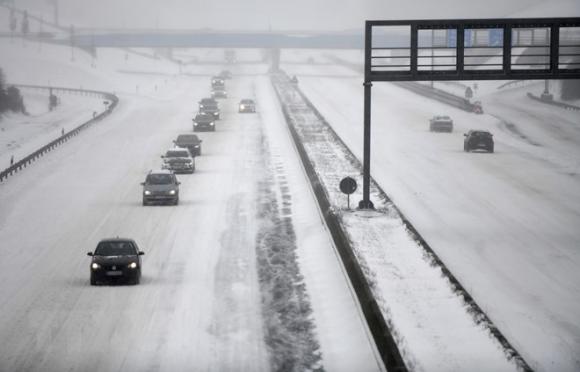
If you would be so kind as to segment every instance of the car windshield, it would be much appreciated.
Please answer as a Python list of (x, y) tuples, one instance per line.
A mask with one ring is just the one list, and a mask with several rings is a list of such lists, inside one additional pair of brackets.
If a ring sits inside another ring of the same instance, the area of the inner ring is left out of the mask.
[(213, 117), (209, 115), (206, 114), (196, 115), (195, 121), (213, 121)]
[(472, 134), (476, 137), (488, 137), (492, 135), (488, 132), (475, 132)]
[(186, 151), (169, 151), (166, 153), (166, 157), (171, 158), (185, 157), (189, 157), (189, 153)]
[(149, 174), (147, 177), (146, 183), (149, 184), (155, 185), (172, 184), (173, 182), (171, 174)]
[(100, 242), (97, 247), (94, 254), (98, 256), (117, 256), (136, 255), (137, 251), (135, 247), (132, 242), (128, 241), (109, 241), (107, 242)]
[(195, 135), (181, 135), (177, 137), (177, 142), (194, 142), (198, 141), (198, 137)]

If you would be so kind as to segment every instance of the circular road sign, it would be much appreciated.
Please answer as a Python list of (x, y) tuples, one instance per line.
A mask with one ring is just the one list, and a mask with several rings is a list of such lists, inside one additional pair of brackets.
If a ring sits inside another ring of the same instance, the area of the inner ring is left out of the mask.
[(355, 192), (357, 188), (357, 185), (356, 180), (350, 177), (344, 177), (346, 178), (342, 179), (339, 186), (341, 191), (345, 194), (349, 195)]

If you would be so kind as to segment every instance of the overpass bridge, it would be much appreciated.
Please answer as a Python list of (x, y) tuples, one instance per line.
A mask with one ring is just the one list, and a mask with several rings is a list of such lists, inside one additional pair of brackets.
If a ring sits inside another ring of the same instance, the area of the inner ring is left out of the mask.
[(128, 31), (103, 31), (97, 30), (91, 31), (81, 30), (69, 36), (67, 42), (82, 48), (98, 48), (105, 47), (134, 48), (138, 47), (159, 48), (243, 48), (278, 49), (362, 49), (364, 45), (364, 37), (362, 31), (338, 32), (262, 32), (198, 30), (184, 31), (142, 30)]

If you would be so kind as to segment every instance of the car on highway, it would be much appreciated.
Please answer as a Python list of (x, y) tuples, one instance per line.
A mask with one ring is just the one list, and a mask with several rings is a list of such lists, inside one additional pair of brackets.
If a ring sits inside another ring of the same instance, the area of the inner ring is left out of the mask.
[(204, 141), (194, 134), (181, 134), (173, 141), (175, 146), (188, 149), (190, 153), (194, 156), (200, 156), (202, 152), (201, 144)]
[(180, 147), (176, 147), (167, 151), (164, 155), (160, 156), (163, 160), (162, 169), (167, 169), (172, 171), (175, 173), (195, 173), (195, 159), (187, 148)]
[(88, 252), (87, 255), (92, 257), (90, 265), (90, 285), (96, 285), (105, 282), (112, 282), (123, 281), (135, 284), (139, 284), (141, 276), (142, 267), (141, 256), (145, 253), (140, 251), (136, 243), (133, 239), (123, 238), (116, 238), (104, 239), (99, 242), (94, 252)]
[(179, 187), (180, 183), (173, 172), (166, 169), (151, 171), (147, 174), (145, 181), (140, 184), (143, 186), (143, 205), (145, 206), (154, 203), (160, 203), (178, 205), (179, 201)]
[(212, 88), (221, 87), (225, 87), (225, 80), (221, 77), (217, 76), (213, 76), (211, 82), (211, 86)]
[(453, 120), (448, 116), (441, 115), (437, 115), (432, 117), (429, 121), (429, 130), (432, 132), (453, 132)]
[(215, 120), (216, 120), (214, 116), (208, 113), (198, 113), (193, 120), (193, 131), (195, 132), (203, 130), (214, 131), (215, 131)]
[(199, 113), (205, 113), (213, 115), (215, 119), (219, 119), (220, 117), (220, 111), (218, 103), (216, 99), (212, 97), (207, 97), (209, 98), (204, 98), (198, 102)]
[(214, 98), (227, 98), (228, 96), (227, 92), (225, 88), (226, 87), (216, 87), (211, 90), (211, 96)]
[(494, 144), (493, 135), (489, 131), (483, 130), (471, 130), (464, 134), (464, 151), (467, 152), (478, 150), (483, 150), (492, 153), (494, 152)]
[(238, 109), (239, 113), (254, 113), (256, 112), (256, 108), (255, 101), (251, 99), (242, 99), (239, 103)]

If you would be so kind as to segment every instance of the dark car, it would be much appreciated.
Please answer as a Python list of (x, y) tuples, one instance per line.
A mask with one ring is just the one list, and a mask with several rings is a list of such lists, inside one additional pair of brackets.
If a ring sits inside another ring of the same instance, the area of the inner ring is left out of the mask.
[(145, 253), (140, 251), (134, 239), (118, 238), (100, 240), (94, 252), (88, 252), (88, 256), (92, 257), (90, 268), (90, 284), (95, 285), (107, 281), (117, 281), (121, 280), (135, 284), (139, 284), (141, 276), (141, 256)]
[(177, 147), (167, 151), (165, 155), (161, 156), (163, 160), (162, 169), (168, 169), (176, 173), (195, 173), (195, 159), (187, 148)]
[(256, 111), (256, 106), (254, 100), (250, 99), (242, 99), (239, 104), (239, 113), (255, 113)]
[(464, 151), (466, 152), (478, 150), (484, 150), (493, 153), (494, 151), (494, 144), (493, 135), (489, 131), (481, 130), (471, 130), (463, 135), (465, 136), (464, 143)]
[(211, 131), (215, 131), (215, 118), (213, 115), (206, 113), (198, 113), (193, 120), (193, 131), (207, 130)]
[(180, 134), (174, 142), (177, 147), (186, 148), (189, 150), (192, 155), (196, 156), (200, 156), (202, 152), (201, 144), (203, 141), (199, 139), (197, 135), (193, 134)]
[(157, 171), (151, 171), (147, 176), (145, 182), (141, 183), (143, 187), (143, 206), (148, 205), (151, 203), (170, 203), (174, 205), (178, 205), (179, 199), (179, 187), (180, 183), (173, 172), (169, 170), (159, 170)]
[(432, 118), (430, 120), (429, 130), (432, 132), (452, 132), (453, 130), (453, 120), (448, 116), (444, 116), (438, 115), (440, 116), (435, 116)]
[(203, 99), (199, 101), (199, 113), (205, 113), (213, 115), (215, 119), (219, 119), (220, 117), (220, 111), (217, 100), (215, 98), (211, 97), (212, 98), (203, 98)]

